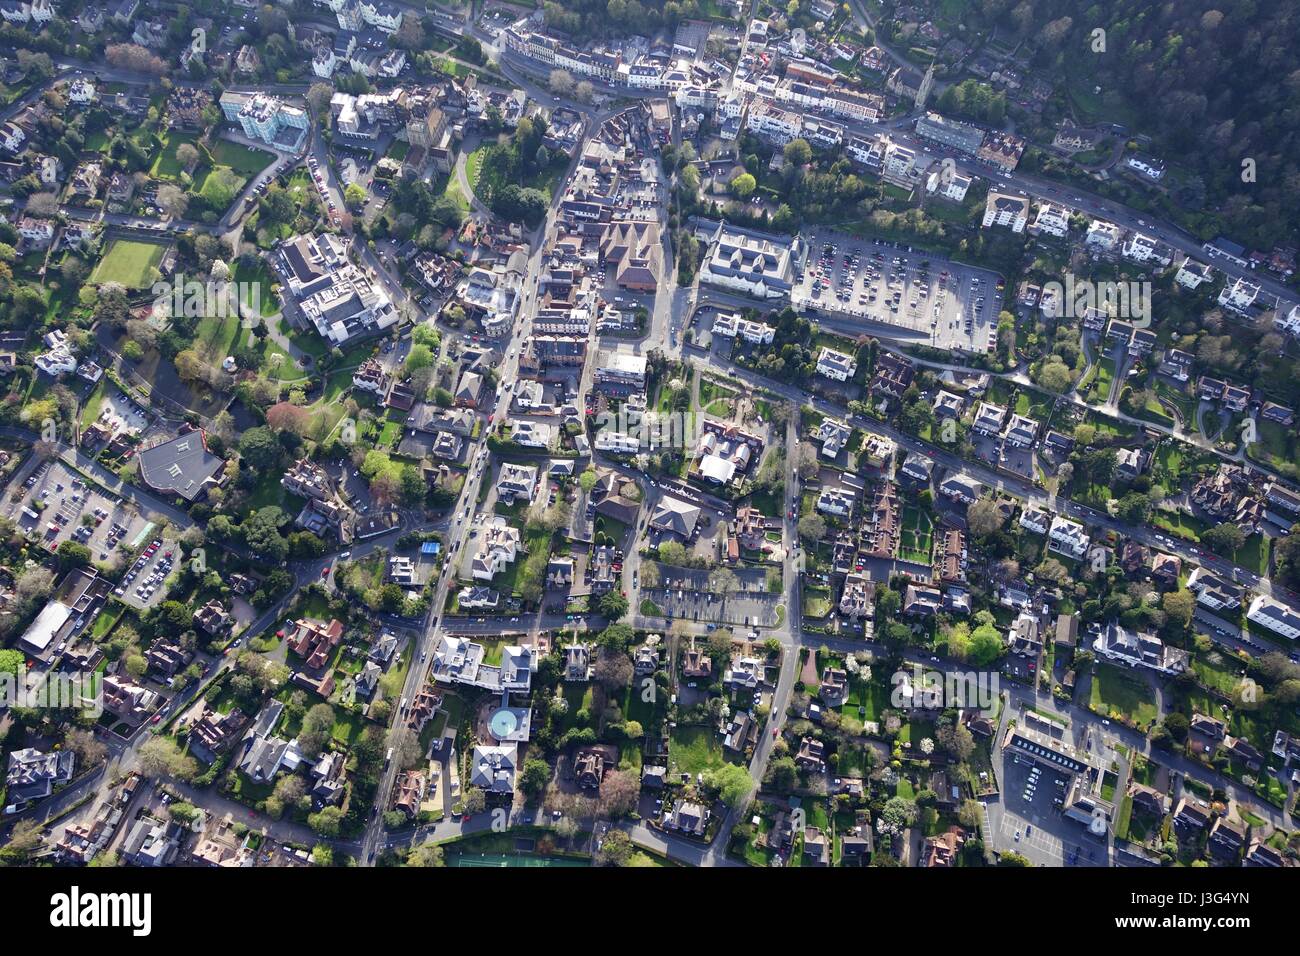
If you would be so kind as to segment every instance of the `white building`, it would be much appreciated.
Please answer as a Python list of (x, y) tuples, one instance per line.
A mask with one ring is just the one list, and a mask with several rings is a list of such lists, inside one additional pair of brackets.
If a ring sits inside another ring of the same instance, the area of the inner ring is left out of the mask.
[(1099, 627), (1094, 631), (1093, 650), (1099, 655), (1109, 660), (1136, 668), (1140, 667), (1171, 676), (1181, 673), (1188, 667), (1189, 652), (1166, 645), (1153, 635), (1131, 631), (1113, 622), (1103, 628)]
[(769, 100), (760, 98), (755, 100), (748, 111), (746, 125), (753, 134), (777, 146), (784, 146), (799, 136), (802, 131), (802, 117), (797, 113), (785, 110)]
[(1290, 607), (1265, 595), (1259, 595), (1250, 605), (1247, 612), (1248, 620), (1278, 634), (1293, 640), (1300, 636), (1300, 614)]
[(1112, 251), (1119, 242), (1122, 232), (1118, 226), (1110, 222), (1098, 219), (1091, 222), (1088, 229), (1085, 240), (1086, 245), (1096, 248), (1102, 251)]
[(555, 440), (556, 430), (553, 425), (525, 420), (515, 422), (512, 427), (511, 440), (526, 447), (537, 448), (551, 448)]
[(841, 382), (848, 380), (856, 373), (857, 365), (853, 358), (846, 354), (824, 346), (819, 353), (816, 369), (817, 374)]
[(97, 98), (96, 90), (93, 81), (79, 77), (69, 85), (67, 92), (69, 102), (81, 105), (95, 102)]
[(930, 172), (926, 180), (926, 189), (929, 193), (957, 203), (963, 202), (973, 181), (972, 177), (958, 172), (947, 174), (941, 169)]
[(1048, 548), (1076, 560), (1082, 559), (1091, 543), (1083, 525), (1059, 515), (1053, 518), (1048, 534)]
[(700, 270), (700, 282), (762, 299), (788, 298), (793, 285), (794, 275), (806, 255), (806, 246), (799, 236), (791, 239), (731, 226), (723, 222), (704, 234), (710, 248)]
[(817, 500), (816, 507), (818, 511), (838, 517), (844, 517), (851, 514), (856, 496), (850, 491), (839, 488), (826, 488), (821, 491)]
[(472, 560), (471, 575), (475, 580), (490, 581), (495, 575), (505, 570), (516, 558), (521, 545), (521, 538), (519, 530), (507, 524), (504, 519), (498, 518), (480, 533), (479, 549)]
[(1218, 304), (1239, 313), (1246, 313), (1255, 304), (1260, 292), (1260, 287), (1257, 283), (1251, 282), (1244, 278), (1238, 278), (1233, 282), (1226, 284), (1217, 297)]
[(775, 328), (764, 323), (746, 319), (738, 313), (732, 313), (727, 315), (719, 316), (714, 322), (712, 329), (713, 334), (728, 337), (739, 337), (753, 344), (770, 344), (774, 338)]
[(982, 223), (983, 227), (997, 226), (1010, 228), (1013, 233), (1022, 233), (1027, 225), (1030, 205), (1027, 198), (990, 190), (987, 197), (985, 212)]
[(309, 125), (309, 118), (305, 109), (286, 103), (277, 97), (262, 93), (239, 93), (228, 90), (221, 95), (219, 102), (226, 120), (239, 125), (246, 136), (283, 150), (293, 151), (299, 147)]
[(1189, 289), (1195, 289), (1213, 279), (1213, 268), (1206, 264), (1187, 257), (1180, 266), (1175, 276), (1175, 280), (1179, 285)]
[(1038, 212), (1031, 230), (1040, 234), (1044, 233), (1059, 238), (1064, 238), (1068, 235), (1070, 211), (1064, 207), (1054, 203), (1046, 202), (1039, 206)]

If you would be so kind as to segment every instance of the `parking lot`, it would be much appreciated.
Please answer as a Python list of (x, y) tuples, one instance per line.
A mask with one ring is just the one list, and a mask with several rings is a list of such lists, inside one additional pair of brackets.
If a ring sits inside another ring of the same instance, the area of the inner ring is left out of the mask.
[(150, 418), (139, 405), (115, 387), (106, 387), (99, 408), (98, 421), (113, 427), (115, 431), (130, 430), (143, 434), (150, 424)]
[(1073, 866), (1106, 865), (1106, 844), (1089, 835), (1084, 825), (1062, 816), (1058, 801), (1064, 801), (1069, 783), (1069, 777), (1021, 757), (1007, 759), (1003, 768), (1003, 788), (1000, 802), (989, 804), (990, 821), (997, 835), (995, 844), (999, 850), (1021, 853), (1035, 865), (1055, 866)]
[(163, 600), (168, 590), (166, 583), (168, 577), (173, 571), (179, 556), (175, 542), (160, 535), (149, 539), (140, 555), (127, 571), (122, 580), (114, 590), (115, 597), (138, 609), (146, 608)]
[(1034, 463), (1034, 452), (1033, 448), (1016, 445), (1005, 440), (1000, 436), (975, 433), (971, 437), (976, 458), (995, 468), (1018, 475), (1032, 481), (1036, 474)]
[(329, 189), (328, 182), (324, 174), (320, 169), (316, 157), (311, 157), (309, 161), (310, 171), (323, 206), (328, 207), (330, 219), (335, 226), (340, 225), (341, 219), (336, 204)]
[(870, 323), (880, 323), (904, 331), (893, 333), (895, 337), (925, 342), (933, 347), (983, 353), (995, 349), (997, 320), (1002, 300), (1001, 280), (995, 273), (946, 261), (894, 242), (853, 240), (837, 235), (817, 236), (810, 236), (810, 255), (804, 272), (798, 276), (791, 300), (796, 308), (812, 309), (847, 325), (860, 319), (864, 332), (871, 332)]
[(151, 526), (129, 503), (123, 502), (86, 481), (60, 460), (39, 464), (18, 488), (22, 493), (20, 501), (7, 504), (7, 513), (24, 533), (52, 551), (70, 539), (90, 549), (92, 561), (107, 562), (137, 545), (137, 541)]
[(708, 571), (663, 566), (659, 587), (642, 589), (642, 596), (650, 599), (660, 608), (665, 616), (694, 620), (720, 622), (744, 626), (775, 626), (778, 618), (776, 607), (782, 600), (781, 595), (768, 593), (763, 571), (737, 571), (736, 589), (724, 597), (711, 590)]

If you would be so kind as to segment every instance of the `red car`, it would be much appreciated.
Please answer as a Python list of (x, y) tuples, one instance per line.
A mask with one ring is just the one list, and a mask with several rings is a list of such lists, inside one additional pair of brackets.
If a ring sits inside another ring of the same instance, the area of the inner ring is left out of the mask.
[(330, 573), (331, 569), (328, 565), (322, 569), (321, 576), (323, 579), (328, 577)]

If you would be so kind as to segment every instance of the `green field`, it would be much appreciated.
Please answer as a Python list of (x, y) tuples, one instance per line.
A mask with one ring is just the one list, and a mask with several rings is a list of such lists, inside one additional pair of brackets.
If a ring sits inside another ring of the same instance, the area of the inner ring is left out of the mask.
[(150, 171), (150, 175), (156, 178), (172, 180), (179, 178), (182, 169), (182, 165), (176, 155), (177, 148), (184, 144), (194, 145), (196, 141), (195, 135), (176, 132), (171, 132), (161, 138), (163, 148), (158, 151)]
[(1090, 709), (1099, 714), (1125, 719), (1140, 727), (1150, 726), (1158, 716), (1156, 704), (1149, 687), (1120, 668), (1106, 663), (1098, 663), (1092, 679), (1090, 695)]
[(672, 731), (669, 750), (670, 770), (674, 773), (685, 773), (693, 775), (721, 766), (725, 761), (720, 737), (711, 726), (690, 726), (680, 725)]
[(132, 291), (150, 286), (155, 280), (155, 273), (166, 247), (155, 243), (116, 239), (110, 242), (103, 257), (90, 276), (91, 283), (118, 282)]
[(928, 515), (916, 508), (908, 507), (904, 509), (902, 521), (903, 525), (900, 540), (899, 557), (904, 560), (927, 565), (931, 559), (933, 540), (933, 527)]
[(211, 152), (218, 165), (228, 166), (238, 173), (249, 177), (259, 173), (273, 161), (274, 157), (269, 152), (225, 140), (219, 140), (211, 147)]
[(263, 317), (273, 316), (280, 310), (276, 295), (272, 292), (273, 278), (265, 262), (259, 260), (252, 266), (245, 265), (242, 261), (237, 260), (234, 266), (231, 278), (240, 287), (242, 305), (251, 308), (256, 305)]

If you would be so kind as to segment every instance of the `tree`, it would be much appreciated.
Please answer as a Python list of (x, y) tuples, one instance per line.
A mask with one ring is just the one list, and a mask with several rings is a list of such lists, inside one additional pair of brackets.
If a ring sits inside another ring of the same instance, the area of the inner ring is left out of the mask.
[(433, 843), (425, 843), (412, 848), (407, 858), (406, 867), (438, 868), (445, 867), (444, 852), (441, 846)]
[(243, 461), (252, 469), (260, 472), (272, 469), (280, 462), (283, 454), (283, 448), (274, 432), (263, 426), (246, 429), (240, 439), (239, 450)]
[(550, 780), (551, 772), (549, 765), (543, 760), (532, 758), (525, 762), (520, 777), (520, 786), (524, 793), (532, 797), (536, 797), (544, 791)]
[(425, 45), (425, 35), (424, 28), (419, 18), (409, 12), (403, 19), (393, 38), (395, 45), (412, 52), (424, 49)]
[(53, 193), (45, 192), (39, 192), (28, 197), (25, 211), (31, 216), (51, 217), (57, 214), (59, 207), (57, 198)]
[(746, 171), (738, 174), (730, 180), (729, 187), (732, 193), (738, 200), (745, 201), (750, 197), (758, 186), (754, 176)]
[(766, 779), (767, 785), (779, 793), (788, 794), (793, 790), (798, 780), (798, 769), (792, 758), (787, 755), (775, 758), (769, 762)]
[(994, 533), (1002, 528), (1004, 520), (1004, 514), (991, 497), (983, 497), (969, 505), (967, 512), (967, 524), (971, 534), (982, 537)]
[(551, 93), (558, 97), (567, 97), (571, 95), (574, 89), (575, 83), (573, 76), (566, 70), (557, 68), (550, 71), (548, 84)]
[(936, 737), (941, 747), (958, 763), (965, 762), (972, 755), (975, 746), (973, 736), (968, 728), (958, 720), (943, 724), (936, 729)]
[(604, 813), (611, 819), (618, 819), (631, 815), (636, 808), (639, 799), (640, 789), (639, 780), (632, 772), (617, 770), (608, 770), (605, 774), (600, 786), (600, 805)]
[(313, 706), (304, 715), (298, 737), (299, 748), (306, 757), (313, 758), (319, 755), (324, 749), (330, 738), (336, 717), (332, 706), (325, 702)]
[(21, 820), (14, 826), (7, 844), (0, 851), (0, 864), (7, 866), (20, 866), (26, 864), (41, 845), (42, 839), (41, 834), (42, 824), (35, 820)]
[(88, 547), (72, 540), (66, 540), (60, 544), (57, 550), (61, 565), (66, 568), (85, 567), (91, 563), (92, 553)]
[(357, 210), (364, 206), (369, 196), (364, 188), (356, 182), (346, 185), (343, 196), (345, 204), (351, 209)]
[(1058, 355), (1053, 354), (1044, 361), (1038, 372), (1037, 383), (1044, 388), (1056, 394), (1062, 394), (1068, 391), (1073, 385), (1073, 374), (1062, 358)]
[(277, 563), (284, 561), (288, 554), (288, 541), (279, 533), (279, 526), (285, 522), (285, 516), (278, 506), (268, 506), (253, 513), (244, 524), (243, 531), (245, 542), (253, 552)]
[(406, 359), (404, 367), (409, 376), (416, 371), (433, 366), (435, 357), (432, 348), (426, 344), (415, 344), (411, 348)]
[(187, 194), (178, 187), (170, 184), (164, 184), (158, 188), (157, 197), (159, 206), (166, 215), (172, 218), (183, 218), (188, 208), (189, 200)]
[(632, 661), (625, 652), (602, 648), (593, 669), (593, 675), (596, 681), (611, 691), (626, 687), (632, 679), (633, 673)]
[(338, 836), (341, 831), (343, 813), (339, 807), (329, 806), (323, 808), (318, 812), (308, 816), (307, 823), (319, 835), (332, 838)]
[(610, 829), (604, 834), (594, 859), (594, 863), (599, 866), (607, 866), (620, 867), (627, 866), (632, 858), (636, 853), (635, 847), (628, 833), (620, 829)]
[(753, 787), (753, 781), (745, 767), (738, 764), (725, 763), (720, 766), (704, 773), (703, 780), (705, 785), (719, 791), (720, 798), (732, 809), (740, 809)]
[(184, 754), (171, 738), (160, 736), (154, 736), (141, 745), (138, 752), (138, 762), (142, 775), (152, 778), (168, 777), (184, 781), (192, 780), (197, 773), (197, 762), (191, 757)]
[(628, 599), (622, 595), (619, 591), (611, 589), (603, 594), (597, 602), (597, 609), (601, 615), (612, 621), (619, 620), (628, 614), (629, 606)]
[(306, 95), (306, 101), (312, 112), (319, 116), (328, 112), (331, 100), (335, 92), (333, 85), (329, 83), (318, 82), (311, 84)]
[(979, 667), (985, 667), (997, 660), (1002, 656), (1005, 650), (1003, 639), (994, 624), (982, 624), (972, 632), (971, 639), (970, 662)]
[(1245, 544), (1246, 536), (1242, 529), (1232, 522), (1223, 522), (1202, 533), (1200, 537), (1201, 542), (1217, 553), (1226, 555), (1234, 553)]
[(796, 167), (806, 166), (812, 160), (812, 149), (808, 142), (801, 138), (797, 138), (785, 145), (783, 154), (786, 164)]
[(801, 517), (798, 522), (798, 532), (800, 537), (807, 541), (814, 542), (824, 540), (827, 530), (826, 520), (819, 515), (814, 513)]
[(300, 437), (305, 437), (310, 429), (312, 418), (311, 413), (303, 406), (295, 405), (290, 402), (279, 402), (267, 409), (266, 414), (267, 427), (276, 431), (287, 431)]
[(78, 728), (71, 728), (66, 734), (64, 740), (64, 748), (76, 754), (80, 763), (80, 768), (92, 767), (100, 763), (106, 755), (107, 747), (96, 738), (92, 732)]
[(1179, 631), (1185, 631), (1191, 625), (1196, 603), (1195, 596), (1188, 589), (1181, 589), (1163, 594), (1161, 601), (1161, 606), (1166, 615), (1167, 625)]
[(1162, 723), (1164, 729), (1172, 739), (1181, 744), (1186, 739), (1190, 729), (1190, 722), (1186, 715), (1178, 712), (1174, 712), (1165, 716)]
[(476, 787), (471, 787), (465, 792), (464, 807), (465, 812), (472, 815), (483, 811), (486, 806), (486, 795), (482, 788)]

